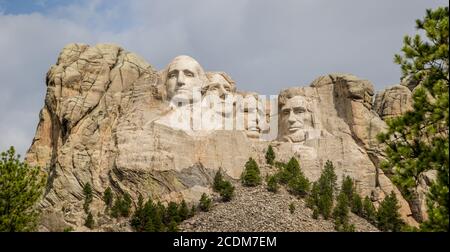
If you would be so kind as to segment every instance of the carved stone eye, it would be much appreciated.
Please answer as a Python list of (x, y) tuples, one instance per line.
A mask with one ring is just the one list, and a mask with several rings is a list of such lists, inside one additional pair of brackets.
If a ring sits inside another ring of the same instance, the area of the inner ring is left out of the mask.
[(294, 113), (297, 114), (304, 113), (305, 111), (305, 109), (303, 108), (299, 107), (294, 109)]
[(177, 74), (176, 72), (172, 72), (168, 74), (168, 78), (174, 78), (178, 75)]
[(193, 73), (190, 71), (186, 71), (188, 70), (184, 71), (185, 76), (190, 77), (194, 77), (194, 73)]

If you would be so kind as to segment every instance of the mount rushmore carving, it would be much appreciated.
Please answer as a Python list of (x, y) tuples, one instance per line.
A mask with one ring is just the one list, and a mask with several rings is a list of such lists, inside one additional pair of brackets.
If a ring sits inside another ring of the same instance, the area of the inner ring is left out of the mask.
[[(338, 178), (348, 174), (355, 179), (357, 189), (363, 196), (368, 195), (376, 203), (392, 191), (396, 192), (401, 204), (401, 214), (409, 223), (414, 224), (410, 207), (392, 183), (378, 167), (384, 155), (374, 137), (386, 128), (383, 116), (401, 114), (408, 104), (399, 111), (390, 105), (399, 103), (393, 100), (392, 90), (377, 98), (375, 107), (373, 84), (349, 74), (331, 74), (317, 78), (308, 86), (285, 89), (277, 96), (264, 96), (251, 92), (242, 92), (230, 76), (223, 72), (206, 72), (198, 62), (189, 56), (177, 56), (164, 70), (158, 71), (140, 57), (117, 46), (102, 44), (91, 46), (80, 44), (70, 44), (63, 49), (56, 62), (47, 73), (47, 91), (35, 137), (26, 157), (28, 163), (41, 166), (49, 176), (44, 199), (40, 205), (44, 212), (41, 230), (60, 230), (68, 225), (83, 226), (83, 185), (88, 182), (93, 186), (94, 200), (91, 206), (94, 215), (101, 215), (105, 207), (101, 195), (108, 186), (118, 193), (128, 192), (136, 202), (139, 195), (164, 201), (184, 199), (188, 202), (197, 202), (203, 192), (210, 193), (214, 173), (221, 168), (229, 178), (238, 179), (247, 160), (251, 157), (261, 165), (265, 165), (264, 155), (268, 145), (272, 145), (279, 161), (287, 161), (293, 156), (297, 157), (306, 176), (313, 180), (317, 179), (326, 161), (331, 160), (335, 165)], [(398, 102), (409, 102), (407, 97)]]

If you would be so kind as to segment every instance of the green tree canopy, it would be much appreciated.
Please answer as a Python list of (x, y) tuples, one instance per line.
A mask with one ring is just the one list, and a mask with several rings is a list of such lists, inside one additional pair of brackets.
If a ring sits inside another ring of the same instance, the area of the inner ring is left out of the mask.
[(260, 184), (261, 184), (261, 180), (260, 171), (258, 165), (254, 159), (253, 158), (249, 158), (245, 165), (245, 169), (241, 175), (242, 184), (245, 186), (256, 186)]
[(326, 220), (330, 217), (333, 205), (333, 201), (336, 189), (337, 177), (335, 172), (334, 167), (332, 162), (328, 160), (326, 163), (319, 179), (317, 182), (318, 190), (318, 204), (317, 206), (319, 211)]
[(368, 196), (366, 196), (363, 201), (363, 217), (371, 223), (371, 224), (376, 225), (376, 217), (377, 213), (372, 201), (371, 200)]
[(36, 204), (42, 194), (45, 183), (45, 176), (41, 175), (39, 167), (31, 167), (20, 160), (20, 155), (16, 155), (15, 150), (12, 146), (10, 149), (0, 154), (0, 231), (13, 232), (34, 231), (40, 213), (36, 209)]
[(274, 152), (272, 147), (270, 144), (269, 146), (266, 153), (265, 157), (266, 159), (266, 163), (270, 165), (273, 165), (274, 164), (275, 156), (275, 152)]
[(267, 187), (268, 191), (276, 193), (277, 192), (279, 188), (277, 176), (276, 175), (272, 175), (267, 178)]
[(214, 179), (213, 186), (213, 190), (216, 192), (220, 192), (223, 186), (224, 181), (223, 180), (223, 176), (220, 168), (216, 173)]
[(113, 200), (113, 195), (112, 191), (110, 187), (109, 187), (104, 191), (103, 198), (103, 199), (108, 209), (109, 208), (112, 206)]
[(207, 212), (211, 209), (212, 201), (210, 197), (205, 193), (203, 193), (200, 200), (199, 205), (199, 207), (201, 211)]
[(228, 181), (224, 181), (223, 184), (223, 186), (220, 192), (220, 194), (222, 198), (223, 201), (226, 202), (230, 201), (234, 197), (234, 193), (235, 187)]
[(350, 225), (349, 220), (349, 213), (350, 203), (348, 198), (344, 191), (341, 191), (337, 198), (337, 201), (336, 206), (333, 211), (333, 216), (334, 220), (335, 228), (338, 231), (349, 232), (354, 231), (354, 226)]
[(386, 196), (380, 204), (377, 214), (378, 228), (383, 231), (390, 231), (397, 232), (402, 230), (404, 223), (400, 216), (398, 211), (400, 208), (398, 201), (394, 192), (392, 190), (391, 194)]
[(93, 200), (93, 193), (91, 185), (88, 181), (87, 183), (84, 184), (83, 189), (83, 193), (85, 197), (85, 199), (83, 207), (86, 213), (88, 213), (90, 212), (89, 209), (90, 204)]
[(448, 139), (449, 127), (449, 97), (448, 88), (449, 74), (448, 70), (449, 64), (449, 7), (440, 7), (434, 10), (427, 10), (424, 19), (416, 21), (417, 29), (427, 37), (423, 39), (418, 33), (413, 37), (405, 36), (401, 55), (395, 55), (395, 62), (401, 66), (403, 77), (411, 78), (420, 85), (413, 91), (413, 110), (408, 112), (401, 116), (387, 121), (389, 128), (387, 132), (379, 135), (379, 140), (386, 145), (387, 161), (382, 166), (386, 171), (392, 173), (392, 179), (409, 201), (417, 199), (416, 189), (419, 183), (420, 175), (429, 170), (437, 171), (437, 179), (431, 186), (427, 201), (429, 219), (422, 224), (423, 230), (436, 231), (448, 231), (449, 223), (448, 213), (449, 197), (449, 143)]

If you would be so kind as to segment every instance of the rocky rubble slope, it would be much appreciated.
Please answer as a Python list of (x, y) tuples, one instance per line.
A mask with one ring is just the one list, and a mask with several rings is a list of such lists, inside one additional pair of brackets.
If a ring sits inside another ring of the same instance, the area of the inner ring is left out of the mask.
[[(335, 231), (334, 227), (333, 220), (325, 220), (320, 217), (316, 220), (312, 218), (312, 210), (306, 207), (304, 198), (303, 200), (289, 194), (286, 190), (282, 188), (276, 193), (269, 192), (264, 185), (251, 188), (241, 186), (239, 182), (235, 182), (235, 198), (229, 202), (220, 202), (217, 197), (210, 212), (200, 212), (190, 219), (183, 222), (180, 226), (181, 231), (190, 232), (330, 232)], [(350, 222), (355, 225), (356, 231), (363, 232), (376, 232), (378, 229), (363, 219), (351, 213), (351, 218)], [(291, 215), (289, 207), (292, 202), (295, 206), (295, 212)]]
[[(321, 216), (317, 219), (312, 218), (313, 211), (306, 206), (305, 199), (292, 195), (281, 185), (278, 191), (274, 193), (267, 190), (267, 184), (264, 180), (261, 185), (254, 187), (244, 187), (239, 180), (230, 180), (235, 187), (235, 194), (233, 199), (229, 202), (223, 202), (217, 193), (213, 194), (213, 203), (210, 212), (197, 212), (195, 216), (185, 221), (179, 226), (180, 231), (189, 232), (335, 232), (333, 219), (326, 220)], [(350, 224), (354, 224), (356, 232), (378, 232), (379, 230), (364, 219), (350, 212)], [(274, 174), (276, 168), (268, 166), (261, 167), (262, 178), (269, 174)], [(295, 207), (295, 211), (291, 215), (289, 206), (292, 202)]]

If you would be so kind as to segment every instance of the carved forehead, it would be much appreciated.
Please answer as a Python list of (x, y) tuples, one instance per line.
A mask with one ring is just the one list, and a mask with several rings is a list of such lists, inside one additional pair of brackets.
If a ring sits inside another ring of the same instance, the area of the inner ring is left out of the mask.
[(211, 84), (216, 84), (216, 83), (224, 85), (229, 85), (234, 92), (236, 87), (234, 80), (232, 80), (230, 76), (227, 74), (223, 72), (207, 72), (206, 75), (208, 79)]
[(196, 60), (189, 56), (178, 56), (169, 64), (168, 68), (168, 72), (175, 70), (185, 70), (185, 69), (202, 74), (203, 70), (199, 63)]
[(194, 73), (197, 73), (202, 78), (205, 74), (204, 70), (196, 60), (189, 56), (183, 55), (177, 57), (170, 62), (166, 69), (166, 74), (167, 74), (175, 70), (181, 71), (186, 70), (188, 70)]
[(231, 85), (231, 83), (230, 83), (220, 74), (215, 73), (213, 74), (207, 74), (207, 76), (209, 80), (211, 83), (215, 83)]
[(295, 103), (302, 104), (305, 106), (309, 107), (308, 103), (312, 100), (310, 99), (315, 99), (315, 95), (314, 93), (315, 91), (306, 87), (293, 87), (295, 88), (290, 88), (282, 90), (278, 98), (279, 104), (278, 104), (280, 109), (284, 107), (288, 102), (291, 104)]
[(299, 107), (307, 109), (306, 108), (308, 107), (308, 103), (307, 99), (303, 96), (298, 95), (290, 98), (287, 98), (284, 105), (282, 107), (283, 109), (292, 108), (299, 108)]

